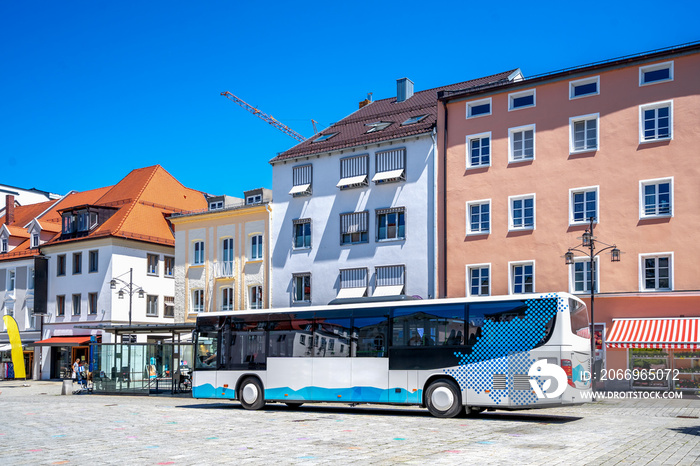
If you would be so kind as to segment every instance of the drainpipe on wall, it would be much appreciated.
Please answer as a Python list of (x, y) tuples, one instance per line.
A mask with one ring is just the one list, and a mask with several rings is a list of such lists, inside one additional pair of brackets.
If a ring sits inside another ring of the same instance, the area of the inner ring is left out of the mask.
[(447, 189), (446, 185), (447, 179), (447, 143), (448, 121), (448, 110), (446, 106), (446, 102), (442, 101), (444, 117), (443, 149), (444, 153), (442, 157), (442, 198), (443, 215), (442, 228), (442, 250), (443, 262), (442, 266), (443, 274), (443, 280), (441, 294), (442, 298), (447, 297), (447, 203), (446, 199), (447, 193)]
[(269, 201), (265, 207), (267, 214), (266, 226), (267, 234), (267, 243), (266, 266), (266, 270), (265, 285), (267, 297), (267, 309), (271, 308), (272, 289), (271, 288), (271, 230), (271, 204)]

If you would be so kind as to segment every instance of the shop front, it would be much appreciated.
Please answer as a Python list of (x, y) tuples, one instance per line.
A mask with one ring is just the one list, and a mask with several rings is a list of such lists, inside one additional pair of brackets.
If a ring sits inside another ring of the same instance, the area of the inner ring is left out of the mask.
[(607, 348), (613, 350), (623, 349), (627, 352), (628, 372), (622, 374), (629, 382), (632, 389), (672, 390), (695, 393), (700, 391), (700, 317), (678, 318), (629, 318), (613, 319), (613, 324), (606, 342)]
[(90, 345), (91, 339), (96, 337), (86, 336), (57, 336), (35, 342), (34, 346), (49, 347), (49, 379), (68, 379), (72, 378), (72, 365), (75, 360), (90, 361)]

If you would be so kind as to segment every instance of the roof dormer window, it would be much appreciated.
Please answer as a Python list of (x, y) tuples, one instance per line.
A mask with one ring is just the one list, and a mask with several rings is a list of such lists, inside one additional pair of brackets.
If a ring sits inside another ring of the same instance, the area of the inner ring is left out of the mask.
[(414, 116), (409, 118), (400, 125), (403, 126), (414, 124), (417, 123), (421, 121), (429, 115), (426, 114), (422, 114), (424, 115), (420, 115)]
[(328, 133), (324, 135), (319, 136), (318, 138), (313, 141), (314, 143), (319, 142), (325, 141), (333, 137), (339, 133), (337, 132), (333, 133)]
[(31, 248), (36, 248), (38, 247), (40, 242), (40, 238), (39, 233), (33, 232), (31, 238)]
[(370, 128), (366, 131), (366, 133), (370, 133), (377, 132), (381, 131), (392, 125), (393, 122), (389, 122), (379, 121), (378, 122), (370, 123), (364, 125)]

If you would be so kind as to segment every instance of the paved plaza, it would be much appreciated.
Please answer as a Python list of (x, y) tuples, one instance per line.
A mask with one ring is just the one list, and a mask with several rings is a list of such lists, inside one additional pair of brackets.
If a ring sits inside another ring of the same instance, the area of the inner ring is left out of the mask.
[(679, 400), (604, 400), (582, 406), (522, 412), (489, 411), (476, 418), (437, 419), (430, 416), (426, 410), (413, 407), (309, 405), (293, 410), (283, 405), (269, 405), (257, 412), (243, 410), (238, 403), (186, 398), (89, 395), (61, 396), (61, 383), (40, 381), (1, 381), (0, 386), (0, 464), (175, 464), (328, 464), (529, 464), (565, 465), (574, 464), (700, 464), (700, 401), (696, 397)]

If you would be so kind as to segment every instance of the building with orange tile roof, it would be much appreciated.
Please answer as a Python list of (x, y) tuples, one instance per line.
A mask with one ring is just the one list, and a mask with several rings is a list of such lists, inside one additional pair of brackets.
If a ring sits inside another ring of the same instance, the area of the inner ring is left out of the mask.
[[(30, 212), (30, 206), (14, 209), (14, 218), (3, 231), (10, 233), (8, 251), (0, 255), (0, 277), (15, 272), (16, 286), (28, 286), (28, 280), (18, 276), (17, 260), (31, 258), (31, 265), (25, 265), (26, 275), (37, 274), (32, 304), (18, 302), (15, 295), (8, 301), (7, 279), (0, 283), (0, 293), (5, 294), (2, 311), (44, 316), (39, 320), (34, 354), (37, 361), (33, 377), (48, 378), (70, 377), (70, 361), (88, 356), (87, 343), (91, 338), (110, 343), (114, 336), (102, 332), (98, 325), (173, 323), (174, 319), (174, 236), (168, 217), (174, 213), (206, 209), (207, 201), (204, 193), (183, 186), (160, 165), (133, 170), (115, 185), (82, 192), (72, 192), (40, 211), (38, 206)], [(6, 336), (0, 333), (0, 345)]]

